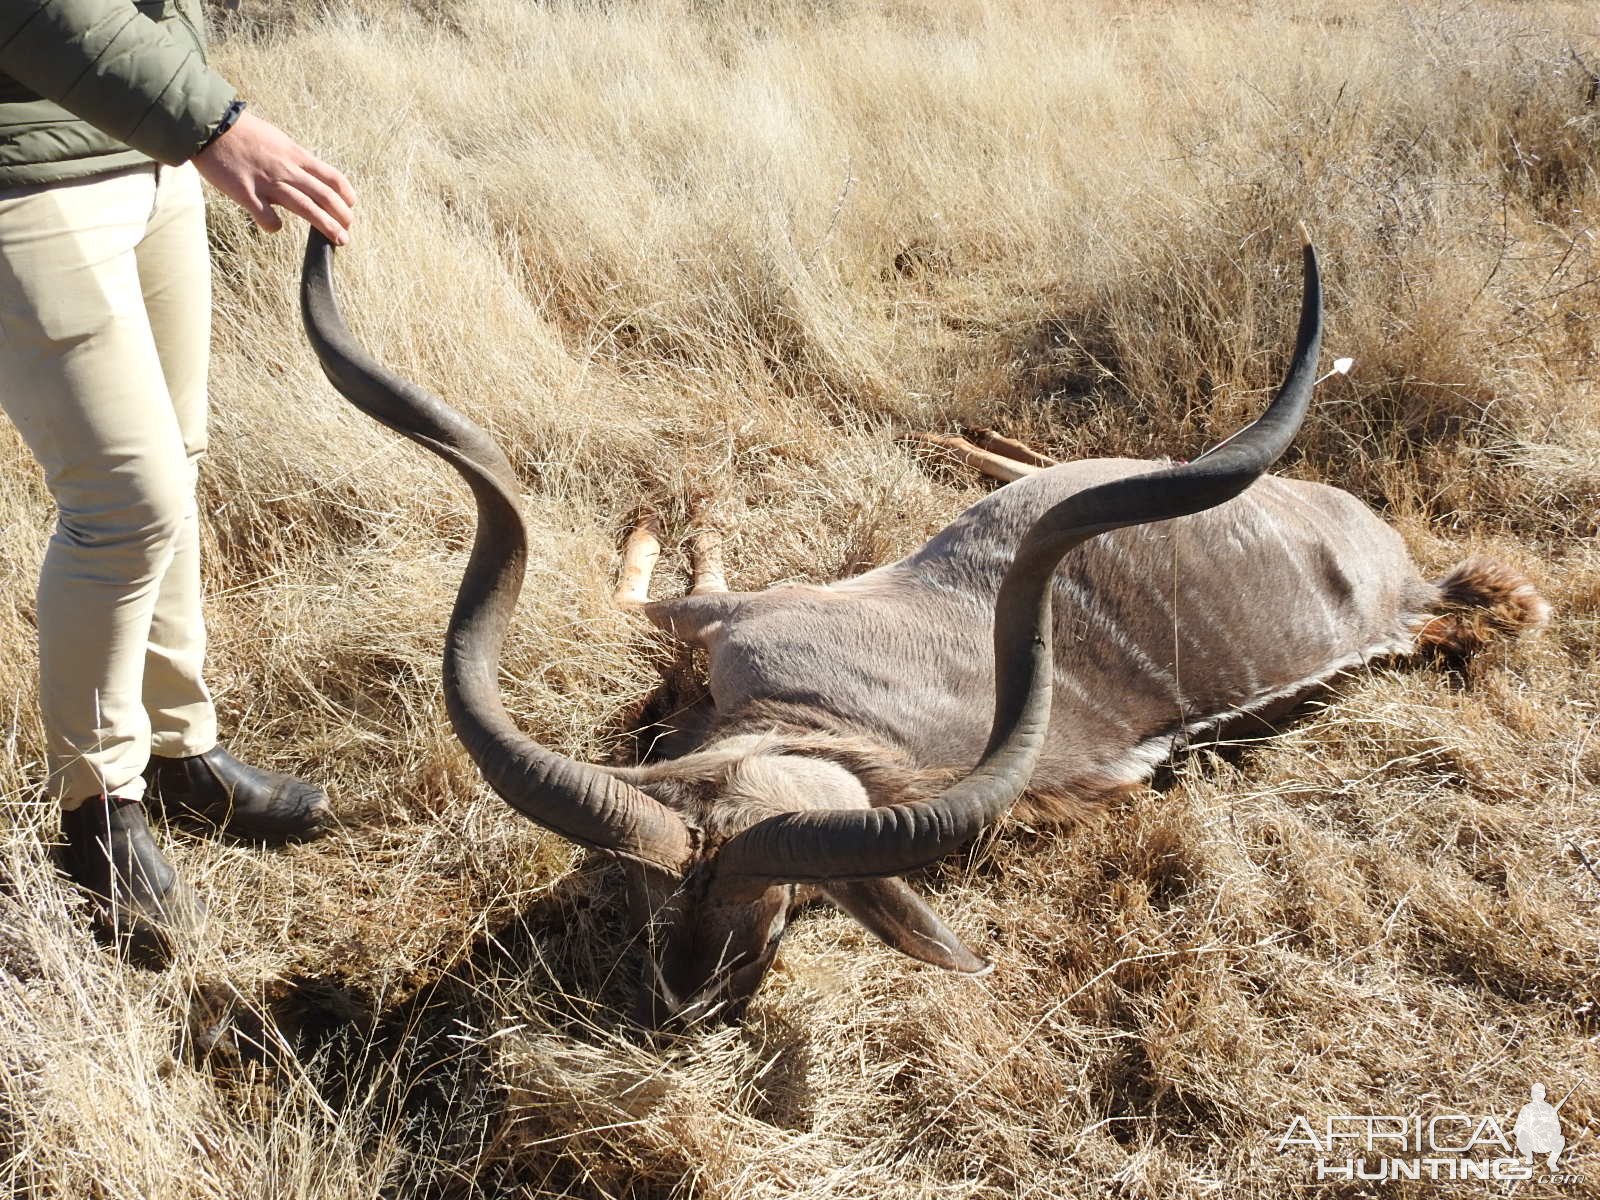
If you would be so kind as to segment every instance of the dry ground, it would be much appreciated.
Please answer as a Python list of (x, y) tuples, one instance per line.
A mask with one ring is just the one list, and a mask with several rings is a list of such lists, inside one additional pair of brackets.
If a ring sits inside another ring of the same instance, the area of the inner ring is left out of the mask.
[[(124, 967), (89, 938), (80, 903), (47, 866), (55, 816), (39, 803), (31, 594), (50, 509), (37, 472), (7, 425), (0, 442), (0, 1180), (28, 1197), (708, 1196), (1274, 1196), (1312, 1186), (1311, 1154), (1277, 1146), (1294, 1115), (1515, 1111), (1535, 1079), (1561, 1097), (1573, 1178), (1521, 1186), (1520, 1196), (1600, 1194), (1600, 874), (1600, 736), (1599, 65), (1594, 7), (1538, 3), (1027, 3), (1022, 0), (563, 3), (244, 0), (217, 58), (257, 106), (343, 166), (361, 189), (360, 230), (339, 271), (352, 321), (381, 356), (490, 426), (522, 474), (536, 549), (504, 676), (509, 702), (529, 732), (573, 755), (619, 756), (665, 658), (638, 623), (605, 604), (621, 531), (640, 496), (668, 504), (714, 487), (738, 516), (729, 560), (735, 587), (831, 578), (905, 553), (983, 490), (896, 440), (910, 429), (995, 425), (1065, 456), (1192, 452), (1255, 411), (1285, 357), (1297, 288), (1294, 222), (1312, 229), (1329, 273), (1327, 348), (1358, 367), (1325, 387), (1288, 472), (1341, 482), (1390, 516), (1431, 571), (1488, 552), (1531, 573), (1556, 608), (1546, 633), (1481, 660), (1469, 677), (1373, 671), (1269, 745), (1190, 756), (1172, 778), (1070, 837), (1011, 827), (917, 883), (999, 969), (976, 981), (910, 965), (828, 911), (801, 921), (745, 1026), (647, 1046), (620, 1023), (634, 975), (616, 872), (522, 822), (482, 788), (449, 734), (439, 700), (439, 645), (471, 521), (463, 491), (443, 467), (353, 413), (319, 378), (295, 316), (298, 238), (259, 236), (222, 203), (210, 214), (218, 277), (213, 449), (203, 482), (215, 685), (237, 751), (327, 781), (346, 827), (326, 843), (269, 854), (174, 832), (175, 859), (212, 900), (212, 941), (166, 974)], [(1384, 1195), (1483, 1195), (1507, 1184), (1379, 1187)]]

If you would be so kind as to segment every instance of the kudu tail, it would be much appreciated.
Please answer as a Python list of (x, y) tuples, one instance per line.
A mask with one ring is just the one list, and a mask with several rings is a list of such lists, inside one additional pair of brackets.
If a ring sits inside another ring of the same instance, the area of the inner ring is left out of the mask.
[(1513, 637), (1544, 624), (1550, 616), (1550, 606), (1523, 574), (1501, 563), (1485, 559), (1467, 559), (1435, 584), (1439, 594), (1417, 636), (1417, 650), (1455, 662), (1464, 661), (1497, 639)]

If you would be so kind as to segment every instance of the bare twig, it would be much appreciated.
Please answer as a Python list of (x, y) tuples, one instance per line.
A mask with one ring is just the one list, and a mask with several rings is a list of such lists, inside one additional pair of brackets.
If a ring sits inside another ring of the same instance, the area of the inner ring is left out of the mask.
[(1576, 840), (1569, 840), (1568, 844), (1591, 876), (1600, 886), (1600, 870), (1586, 854)]

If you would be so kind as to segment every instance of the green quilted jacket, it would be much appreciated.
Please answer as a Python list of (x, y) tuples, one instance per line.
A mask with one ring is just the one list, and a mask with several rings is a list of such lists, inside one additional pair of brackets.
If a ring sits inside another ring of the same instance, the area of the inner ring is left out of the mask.
[(202, 0), (0, 0), (0, 188), (56, 183), (156, 161), (175, 166), (194, 156), (236, 96), (233, 87), (206, 65)]

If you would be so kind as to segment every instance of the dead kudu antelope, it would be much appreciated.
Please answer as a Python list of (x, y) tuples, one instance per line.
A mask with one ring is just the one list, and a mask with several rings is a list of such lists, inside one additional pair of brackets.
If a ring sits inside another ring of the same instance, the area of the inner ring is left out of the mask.
[(989, 964), (957, 939), (899, 877), (952, 853), (1013, 807), (1035, 819), (1070, 816), (1143, 783), (1183, 738), (1245, 718), (1280, 713), (1344, 670), (1429, 649), (1468, 654), (1487, 637), (1539, 622), (1546, 607), (1525, 579), (1494, 563), (1466, 562), (1438, 584), (1421, 579), (1396, 534), (1351, 495), (1330, 486), (1263, 475), (1292, 440), (1312, 397), (1322, 299), (1315, 257), (1308, 246), (1298, 335), (1287, 377), (1265, 414), (1221, 446), (1184, 465), (1103, 459), (1011, 471), (1024, 476), (974, 505), (908, 558), (838, 583), (726, 592), (713, 544), (697, 544), (695, 591), (674, 601), (645, 600), (657, 544), (647, 528), (629, 537), (619, 600), (637, 603), (656, 625), (709, 651), (713, 718), (697, 749), (665, 762), (626, 769), (578, 762), (545, 748), (512, 726), (498, 693), (498, 658), (524, 573), (527, 543), (513, 470), (487, 435), (438, 399), (380, 367), (353, 341), (332, 297), (332, 249), (313, 233), (301, 295), (308, 335), (332, 384), (357, 407), (448, 461), (473, 489), (479, 524), (446, 639), (443, 686), (453, 728), (490, 786), (513, 807), (542, 826), (628, 863), (634, 912), (651, 938), (641, 1020), (739, 1013), (759, 986), (792, 913), (819, 893), (899, 952), (953, 971), (980, 974)]

